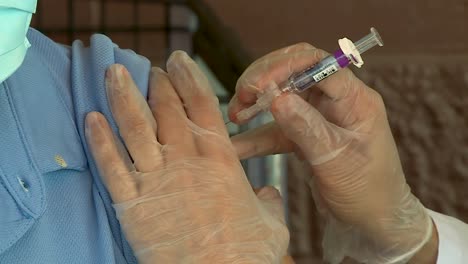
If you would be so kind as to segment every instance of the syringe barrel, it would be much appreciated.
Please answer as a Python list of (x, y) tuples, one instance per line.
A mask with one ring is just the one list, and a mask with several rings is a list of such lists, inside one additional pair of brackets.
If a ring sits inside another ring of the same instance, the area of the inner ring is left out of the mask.
[[(313, 86), (319, 82), (335, 73), (339, 70), (348, 66), (351, 62), (356, 63), (357, 59), (361, 59), (359, 55), (363, 53), (375, 46), (383, 46), (383, 41), (378, 32), (375, 28), (371, 28), (369, 34), (354, 43), (354, 48), (359, 53), (355, 55), (351, 52), (347, 55), (345, 55), (342, 49), (338, 49), (334, 54), (327, 57), (315, 65), (297, 74), (292, 75), (282, 86), (282, 92), (302, 92)], [(359, 58), (354, 57), (359, 56)], [(360, 67), (361, 63), (358, 67)]]
[(292, 75), (288, 80), (283, 86), (283, 92), (300, 92), (304, 91), (337, 72), (342, 68), (348, 67), (350, 61), (347, 56), (343, 54), (342, 50), (337, 50), (334, 55), (330, 55), (325, 58), (321, 61), (315, 65), (297, 74)]

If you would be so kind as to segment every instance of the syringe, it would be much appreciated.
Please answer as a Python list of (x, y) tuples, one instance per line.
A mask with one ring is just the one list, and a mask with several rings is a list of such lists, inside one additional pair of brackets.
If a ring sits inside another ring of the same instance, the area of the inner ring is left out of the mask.
[(358, 41), (354, 43), (346, 38), (341, 39), (338, 41), (340, 48), (333, 55), (329, 55), (318, 63), (309, 68), (301, 72), (293, 74), (289, 77), (287, 81), (281, 84), (278, 89), (266, 90), (258, 96), (256, 103), (250, 107), (239, 112), (236, 117), (241, 122), (251, 118), (261, 111), (268, 109), (274, 98), (282, 93), (289, 92), (294, 92), (296, 93), (304, 91), (312, 87), (319, 82), (329, 77), (341, 69), (346, 67), (351, 63), (360, 68), (364, 63), (361, 57), (362, 54), (376, 45), (383, 46), (383, 41), (376, 29), (372, 27), (369, 34)]

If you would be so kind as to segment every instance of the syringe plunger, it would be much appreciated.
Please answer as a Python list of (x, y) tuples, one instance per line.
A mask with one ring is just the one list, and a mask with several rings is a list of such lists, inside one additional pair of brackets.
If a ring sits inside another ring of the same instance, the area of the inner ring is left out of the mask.
[(380, 35), (376, 29), (372, 27), (370, 33), (366, 36), (362, 38), (354, 43), (359, 53), (362, 54), (376, 45), (383, 46), (383, 41)]

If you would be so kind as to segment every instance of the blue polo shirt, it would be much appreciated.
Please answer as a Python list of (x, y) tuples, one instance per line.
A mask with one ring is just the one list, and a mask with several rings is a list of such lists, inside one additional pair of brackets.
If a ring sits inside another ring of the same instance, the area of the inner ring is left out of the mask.
[(34, 29), (29, 29), (28, 38), (32, 44), (21, 67), (8, 79), (0, 84), (0, 263), (137, 263), (133, 253), (126, 240), (115, 216), (110, 197), (100, 178), (85, 139), (84, 120), (87, 113), (97, 111), (103, 113), (116, 131), (107, 102), (104, 81), (105, 71), (111, 64), (120, 63), (128, 68), (141, 92), (146, 96), (151, 62), (131, 51), (120, 49), (103, 35), (93, 35), (90, 46), (85, 48), (80, 41), (75, 41), (71, 47), (55, 43)]

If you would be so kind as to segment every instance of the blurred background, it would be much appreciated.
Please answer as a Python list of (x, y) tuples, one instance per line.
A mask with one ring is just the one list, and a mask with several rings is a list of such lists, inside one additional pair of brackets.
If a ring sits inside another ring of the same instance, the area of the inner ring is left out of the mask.
[[(338, 38), (347, 37), (355, 41), (366, 34), (371, 26), (377, 27), (385, 42), (385, 47), (375, 49), (364, 55), (365, 64), (362, 69), (353, 69), (360, 78), (382, 94), (407, 178), (414, 192), (428, 208), (468, 221), (468, 1), (462, 0), (374, 1), (370, 0), (328, 1), (300, 0), (285, 1), (275, 0), (172, 0), (39, 0), (38, 9), (32, 25), (57, 42), (69, 45), (75, 38), (87, 43), (92, 33), (104, 33), (122, 48), (132, 49), (151, 60), (154, 66), (163, 66), (171, 50), (182, 49), (192, 55), (209, 77), (219, 98), (224, 112), (238, 77), (253, 60), (273, 50), (298, 42), (307, 42), (329, 51), (336, 50)], [(267, 184), (277, 186), (284, 196), (291, 233), (291, 252), (297, 263), (321, 263), (320, 222), (304, 177), (304, 170), (293, 156), (276, 155), (269, 157), (243, 161), (247, 174), (253, 185), (259, 186)], [(229, 125), (229, 131), (234, 134), (270, 121), (271, 117), (266, 114), (255, 119), (248, 125), (240, 127)]]

